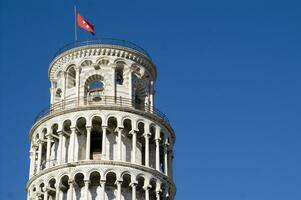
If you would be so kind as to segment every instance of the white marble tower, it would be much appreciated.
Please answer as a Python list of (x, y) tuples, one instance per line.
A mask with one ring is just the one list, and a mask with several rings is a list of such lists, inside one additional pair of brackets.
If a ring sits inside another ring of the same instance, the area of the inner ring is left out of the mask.
[(30, 165), (29, 180), (26, 187), (29, 200), (168, 200), (174, 199), (176, 190), (173, 180), (173, 147), (175, 140), (175, 134), (166, 116), (154, 108), (154, 83), (156, 79), (156, 68), (149, 55), (141, 48), (129, 42), (109, 39), (96, 40), (72, 43), (66, 46), (58, 52), (50, 64), (48, 73), (51, 84), (50, 92), (51, 96), (49, 107), (40, 113), (30, 131), (29, 138), (31, 143), (30, 150)]

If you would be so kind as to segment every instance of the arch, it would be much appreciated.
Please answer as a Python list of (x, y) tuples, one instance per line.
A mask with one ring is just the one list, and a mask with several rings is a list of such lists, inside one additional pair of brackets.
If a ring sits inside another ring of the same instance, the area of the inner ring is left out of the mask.
[(117, 174), (113, 171), (107, 171), (109, 172), (105, 173), (105, 181), (106, 179), (105, 186), (105, 191), (106, 195), (112, 197), (112, 199), (115, 199), (116, 197), (116, 193), (117, 187), (115, 183), (116, 183), (117, 178)]
[(105, 88), (104, 77), (99, 74), (95, 74), (90, 76), (85, 80), (84, 89), (84, 97), (89, 97), (90, 99), (88, 100), (100, 100), (101, 98), (102, 93)]
[(77, 67), (73, 64), (72, 64), (68, 66), (66, 72), (67, 72), (66, 87), (68, 88), (72, 88), (76, 86), (76, 72), (75, 67)]
[(102, 152), (103, 138), (102, 121), (101, 117), (97, 116), (93, 116), (91, 124), (92, 124), (91, 128), (91, 132), (90, 153), (90, 158), (92, 158), (92, 160), (101, 160), (102, 158)]
[(99, 172), (97, 171), (92, 171), (89, 175), (89, 179), (91, 187), (92, 186), (99, 186), (100, 184), (101, 176)]
[(116, 61), (118, 62), (114, 62), (116, 63), (115, 74), (115, 82), (120, 85), (122, 85), (124, 80), (124, 68), (126, 64), (124, 61)]
[(62, 96), (62, 90), (59, 88), (58, 87), (55, 93), (55, 100), (57, 101), (61, 100)]
[(81, 62), (80, 65), (80, 66), (84, 67), (87, 66), (91, 66), (93, 64), (92, 60), (85, 60)]
[(110, 61), (110, 59), (106, 57), (101, 57), (103, 58), (99, 58), (96, 62), (100, 65), (104, 65), (105, 66), (109, 65)]

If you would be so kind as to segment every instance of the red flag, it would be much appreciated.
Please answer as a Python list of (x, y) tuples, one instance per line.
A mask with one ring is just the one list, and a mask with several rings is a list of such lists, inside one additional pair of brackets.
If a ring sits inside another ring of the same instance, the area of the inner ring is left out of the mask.
[(78, 11), (77, 16), (77, 25), (82, 28), (86, 30), (92, 34), (93, 35), (95, 35), (94, 29), (94, 25), (90, 23), (82, 17), (79, 13)]

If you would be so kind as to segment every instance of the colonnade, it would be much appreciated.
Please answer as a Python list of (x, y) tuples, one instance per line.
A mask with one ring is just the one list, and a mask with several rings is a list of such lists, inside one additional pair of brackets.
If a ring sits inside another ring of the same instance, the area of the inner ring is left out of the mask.
[[(31, 160), (30, 177), (46, 168), (70, 162), (76, 162), (82, 160), (112, 160), (124, 162), (125, 161), (153, 168), (163, 173), (167, 176), (172, 176), (172, 164), (173, 156), (172, 147), (169, 139), (161, 132), (161, 128), (157, 126), (150, 131), (149, 125), (143, 130), (136, 128), (128, 130), (123, 126), (115, 127), (115, 126), (103, 124), (98, 130), (102, 137), (100, 146), (101, 148), (101, 155), (100, 159), (94, 159), (91, 155), (91, 133), (96, 130), (92, 125), (82, 126), (83, 127), (75, 126), (66, 128), (66, 126), (62, 126), (61, 130), (52, 129), (52, 131), (43, 130), (36, 139), (32, 141), (31, 150)], [(116, 134), (115, 148), (118, 150), (110, 153), (107, 149), (114, 148), (109, 145), (115, 145), (108, 141), (108, 134)], [(122, 138), (127, 138), (131, 143), (131, 149), (126, 152), (123, 152), (126, 141), (123, 142)], [(85, 137), (85, 141), (84, 148), (77, 143), (81, 134)], [(83, 156), (78, 155), (81, 148), (84, 150)], [(125, 159), (126, 155), (130, 155), (130, 160)], [(150, 158), (152, 157), (153, 161), (154, 162), (150, 163)], [(138, 152), (140, 156), (137, 155)]]
[(142, 176), (136, 177), (126, 174), (121, 177), (117, 178), (115, 173), (111, 171), (103, 178), (100, 177), (99, 173), (95, 171), (86, 179), (83, 174), (79, 172), (73, 177), (69, 175), (64, 175), (59, 179), (53, 178), (46, 182), (44, 181), (38, 185), (31, 186), (29, 193), (33, 193), (34, 200), (54, 200), (58, 199), (77, 200), (94, 200), (99, 199), (104, 200), (108, 199), (123, 200), (135, 200), (139, 199), (150, 200), (168, 200), (172, 194), (169, 189), (167, 183), (162, 182), (158, 179), (154, 178), (149, 179)]

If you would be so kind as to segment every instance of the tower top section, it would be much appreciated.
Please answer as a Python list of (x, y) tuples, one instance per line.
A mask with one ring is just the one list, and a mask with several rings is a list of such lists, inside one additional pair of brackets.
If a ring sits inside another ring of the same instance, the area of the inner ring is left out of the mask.
[[(124, 40), (108, 38), (102, 38), (98, 39), (78, 41), (66, 45), (62, 48), (55, 54), (49, 67), (49, 79), (54, 80), (56, 74), (60, 71), (64, 71), (65, 65), (73, 62), (80, 63), (80, 67), (84, 66), (87, 64), (96, 66), (97, 65), (109, 65), (115, 64), (119, 61), (127, 62), (128, 66), (130, 64), (133, 71), (141, 71), (144, 75), (145, 71), (151, 77), (152, 81), (156, 79), (157, 72), (156, 67), (147, 51), (141, 47), (131, 42)], [(113, 57), (116, 59), (111, 63)]]

